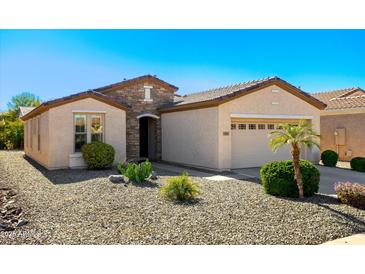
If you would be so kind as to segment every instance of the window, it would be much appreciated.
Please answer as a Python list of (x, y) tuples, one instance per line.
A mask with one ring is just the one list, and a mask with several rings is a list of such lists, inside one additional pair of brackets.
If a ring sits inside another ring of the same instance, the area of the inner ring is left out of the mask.
[(91, 141), (98, 141), (102, 142), (103, 140), (103, 133), (102, 116), (100, 115), (91, 115)]
[(236, 124), (231, 124), (231, 130), (235, 130), (236, 128)]
[(273, 124), (268, 124), (267, 127), (267, 129), (272, 130), (276, 129), (275, 128), (275, 125)]
[(258, 124), (258, 129), (261, 130), (265, 130), (265, 124)]
[(38, 117), (37, 120), (37, 125), (38, 123), (37, 128), (37, 135), (38, 151), (42, 150), (41, 149), (41, 145), (40, 141), (41, 143), (40, 135), (41, 137), (40, 132), (40, 117)]
[(144, 86), (144, 101), (152, 101), (151, 96), (151, 92), (152, 86)]
[(33, 139), (34, 123), (34, 119), (32, 119), (28, 122), (30, 122), (30, 148), (33, 148)]
[(24, 126), (24, 135), (25, 133), (24, 137), (25, 135), (24, 142), (24, 147), (28, 147), (28, 123), (25, 123)]
[(277, 125), (276, 128), (278, 129), (282, 129), (282, 126), (281, 125)]
[(248, 126), (249, 130), (256, 130), (256, 124), (249, 124)]
[(75, 129), (74, 130), (75, 137), (74, 152), (80, 152), (81, 148), (84, 144), (96, 141), (104, 142), (104, 114), (97, 114), (93, 113), (89, 114), (84, 114), (78, 113), (80, 114), (74, 114), (74, 125)]
[(246, 130), (246, 124), (239, 124), (238, 127), (238, 129), (242, 130)]
[(87, 143), (87, 120), (86, 115), (79, 114), (75, 114), (77, 115), (74, 115), (75, 138), (75, 152), (77, 152), (81, 151), (82, 144), (83, 145)]

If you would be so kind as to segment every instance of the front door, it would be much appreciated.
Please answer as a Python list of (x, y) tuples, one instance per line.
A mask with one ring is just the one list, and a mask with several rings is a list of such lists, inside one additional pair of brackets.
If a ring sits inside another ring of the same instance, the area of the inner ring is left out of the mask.
[(143, 117), (139, 119), (140, 130), (139, 128), (140, 138), (140, 157), (152, 159), (156, 159), (156, 120), (150, 117)]
[(139, 119), (140, 125), (139, 130), (140, 140), (140, 157), (148, 157), (148, 117), (143, 117)]

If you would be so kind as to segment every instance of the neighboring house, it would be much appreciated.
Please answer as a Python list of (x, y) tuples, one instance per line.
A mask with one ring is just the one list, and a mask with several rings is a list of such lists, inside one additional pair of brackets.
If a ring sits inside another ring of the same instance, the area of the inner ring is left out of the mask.
[(21, 106), (19, 109), (19, 117), (23, 117), (24, 116), (33, 110), (35, 107), (27, 107)]
[(326, 109), (321, 112), (321, 152), (328, 149), (338, 151), (340, 160), (348, 161), (355, 157), (360, 156), (365, 157), (365, 91), (360, 88), (349, 88), (338, 90), (311, 94), (315, 97), (323, 102), (327, 105)]
[[(297, 123), (303, 119), (308, 120), (319, 133), (320, 129), (320, 111), (327, 107), (324, 103), (277, 77), (267, 78), (182, 96), (175, 95), (178, 88), (151, 75), (147, 75), (44, 103), (21, 118), (25, 124), (25, 153), (49, 169), (83, 167), (84, 163), (80, 151), (82, 145), (93, 140), (100, 140), (113, 145), (116, 151), (116, 162), (132, 158), (143, 157), (188, 165), (224, 170), (236, 168), (259, 166), (270, 160), (285, 159), (291, 158), (288, 146), (274, 155), (268, 147), (268, 132), (283, 122)], [(302, 157), (315, 162), (319, 160), (319, 149), (313, 148), (303, 151)]]

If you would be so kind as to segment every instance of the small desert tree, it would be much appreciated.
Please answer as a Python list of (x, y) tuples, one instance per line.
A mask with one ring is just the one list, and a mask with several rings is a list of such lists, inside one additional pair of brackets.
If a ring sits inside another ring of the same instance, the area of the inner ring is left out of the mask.
[(9, 101), (8, 106), (9, 112), (13, 113), (17, 118), (19, 115), (19, 111), (20, 107), (35, 107), (40, 106), (41, 102), (40, 98), (31, 93), (27, 92), (24, 92), (12, 97), (10, 103)]
[(270, 132), (269, 134), (271, 138), (269, 145), (271, 149), (275, 152), (280, 148), (287, 144), (291, 147), (291, 152), (293, 161), (293, 165), (295, 174), (295, 179), (298, 189), (299, 195), (299, 199), (304, 197), (303, 183), (302, 176), (300, 168), (300, 151), (302, 147), (310, 147), (314, 145), (319, 147), (317, 140), (320, 136), (314, 131), (309, 123), (305, 121), (300, 121), (299, 125), (287, 124), (281, 124), (278, 129)]

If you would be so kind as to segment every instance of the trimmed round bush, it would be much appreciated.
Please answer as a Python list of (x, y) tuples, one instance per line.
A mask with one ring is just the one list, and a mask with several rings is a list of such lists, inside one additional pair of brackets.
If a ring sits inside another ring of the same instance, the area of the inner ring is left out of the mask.
[(335, 167), (337, 163), (339, 157), (337, 153), (334, 151), (330, 150), (326, 150), (322, 152), (321, 157), (321, 158), (323, 165), (331, 167)]
[[(262, 167), (260, 171), (261, 179), (265, 192), (272, 195), (276, 196), (285, 197), (299, 197), (298, 188), (296, 183), (294, 179), (294, 169), (292, 160), (285, 160), (283, 161), (278, 161), (270, 162), (266, 164)], [(303, 179), (304, 197), (312, 196), (318, 191), (320, 178), (320, 173), (317, 167), (316, 167), (310, 162), (306, 160), (300, 160), (300, 166)]]
[(337, 196), (341, 203), (347, 204), (360, 209), (364, 209), (365, 211), (365, 185), (362, 185), (358, 183), (353, 183), (348, 182), (344, 183), (338, 183), (335, 187), (335, 189)]
[(357, 170), (355, 171), (365, 172), (365, 158), (363, 157), (356, 157), (352, 159), (350, 163), (352, 169)]
[(115, 151), (113, 147), (111, 145), (100, 142), (94, 142), (87, 144), (83, 145), (81, 149), (83, 157), (87, 165), (88, 169), (104, 169), (110, 167), (113, 163), (115, 155)]

